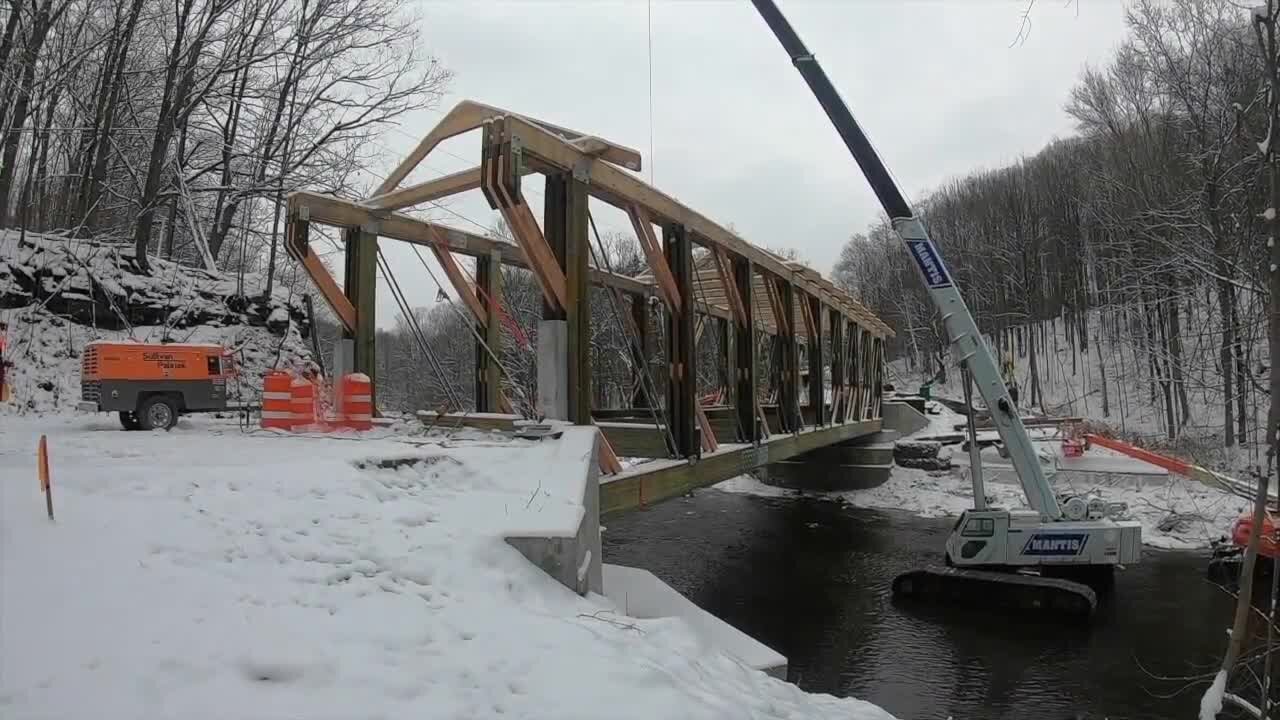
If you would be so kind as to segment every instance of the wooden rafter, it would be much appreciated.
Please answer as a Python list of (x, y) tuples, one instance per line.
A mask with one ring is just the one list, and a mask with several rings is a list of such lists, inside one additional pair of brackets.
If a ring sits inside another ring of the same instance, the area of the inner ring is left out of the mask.
[(657, 280), (657, 284), (668, 306), (677, 313), (682, 311), (682, 302), (672, 273), (653, 230), (651, 221), (643, 209), (637, 206), (631, 206), (626, 209), (649, 266)]
[(300, 263), (320, 292), (322, 296), (348, 332), (354, 333), (357, 326), (357, 310), (343, 291), (319, 257), (311, 250), (309, 240), (309, 222), (292, 213), (286, 228), (285, 248), (288, 254)]
[(431, 249), (460, 298), (468, 308), (477, 322), (483, 327), (487, 326), (488, 319), (486, 309), (447, 246), (442, 247), (433, 245)]
[(745, 326), (747, 323), (745, 307), (737, 289), (736, 284), (732, 281), (727, 259), (718, 248), (712, 247), (710, 251), (720, 285), (728, 299), (735, 318), (738, 323)]
[[(487, 120), (498, 117), (511, 116), (531, 124), (586, 155), (604, 160), (638, 172), (641, 168), (641, 159), (637, 151), (576, 131), (523, 117), (502, 109), (465, 99), (449, 111), (445, 116), (415, 147), (374, 192), (374, 196), (383, 196), (395, 190), (400, 184), (440, 142), (478, 128)], [(569, 145), (575, 142), (580, 145)], [(590, 148), (590, 153), (584, 148)]]

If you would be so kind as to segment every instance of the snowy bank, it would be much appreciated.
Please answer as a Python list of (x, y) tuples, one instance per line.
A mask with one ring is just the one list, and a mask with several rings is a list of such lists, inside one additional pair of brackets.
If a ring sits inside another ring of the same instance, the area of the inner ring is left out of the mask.
[[(1130, 517), (1143, 524), (1143, 544), (1163, 549), (1202, 549), (1224, 534), (1247, 503), (1236, 495), (1152, 467), (1152, 474), (1102, 473), (1058, 470), (1049, 478), (1056, 489), (1081, 493), (1095, 491), (1108, 501), (1128, 503)], [(902, 511), (925, 517), (955, 517), (973, 506), (972, 487), (968, 473), (968, 454), (953, 446), (953, 470), (933, 472), (894, 466), (887, 482), (873, 488), (829, 493), (802, 491), (807, 496), (827, 498), (860, 507)], [(985, 489), (996, 507), (1027, 508), (1026, 497), (1008, 460), (1001, 459), (994, 447), (983, 450)], [(749, 475), (741, 475), (713, 486), (718, 490), (774, 497), (794, 496), (798, 491), (770, 486)], [(929, 416), (930, 427), (911, 437), (955, 432), (952, 425), (963, 420), (963, 416), (945, 410)], [(1050, 439), (1036, 442), (1042, 456), (1055, 458), (1058, 465), (1069, 464), (1060, 455), (1059, 441)], [(1088, 456), (1112, 459), (1119, 456), (1105, 449), (1093, 448)]]
[[(467, 439), (399, 436), (383, 430), (364, 440), (240, 431), (234, 424), (203, 417), (186, 418), (170, 433), (121, 433), (112, 418), (52, 417), (0, 419), (0, 555), (5, 581), (0, 588), (0, 717), (208, 718), (501, 717), (542, 718), (696, 718), (789, 717), (883, 720), (891, 716), (865, 702), (809, 694), (747, 666), (710, 645), (680, 619), (632, 619), (601, 595), (578, 596), (533, 566), (502, 538), (513, 518), (527, 530), (554, 529), (575, 516), (572, 485), (556, 481), (557, 446), (474, 434)], [(56, 523), (47, 521), (35, 474), (35, 444), (46, 433), (51, 447)], [(380, 458), (419, 458), (383, 468)]]

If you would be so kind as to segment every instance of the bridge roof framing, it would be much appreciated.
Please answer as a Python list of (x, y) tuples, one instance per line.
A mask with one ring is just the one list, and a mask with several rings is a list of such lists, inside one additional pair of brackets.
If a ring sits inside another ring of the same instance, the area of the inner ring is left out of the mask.
[[(696, 245), (716, 248), (729, 257), (748, 258), (757, 270), (753, 292), (764, 293), (760, 272), (770, 273), (846, 316), (849, 320), (878, 337), (893, 336), (893, 331), (853, 298), (814, 270), (785, 260), (750, 243), (627, 171), (641, 169), (641, 157), (635, 150), (597, 137), (474, 101), (461, 101), (427, 134), (367, 200), (350, 200), (304, 191), (290, 193), (288, 203), (291, 216), (332, 226), (376, 228), (377, 235), (478, 257), (496, 254), (504, 264), (528, 268), (528, 263), (518, 246), (402, 214), (395, 211), (481, 187), (482, 172), (480, 166), (403, 188), (401, 183), (441, 141), (489, 125), (502, 127), (513, 147), (519, 147), (519, 174), (566, 172), (586, 181), (589, 194), (626, 212), (629, 208), (642, 207), (655, 225), (682, 225)], [(705, 314), (728, 319), (734, 318), (723, 281), (708, 255), (696, 264), (694, 296), (697, 308)], [(630, 277), (591, 268), (591, 283), (612, 287), (635, 295), (660, 296), (653, 275)], [(776, 332), (776, 319), (768, 309), (760, 319), (768, 332)], [(793, 327), (804, 327), (798, 314)]]

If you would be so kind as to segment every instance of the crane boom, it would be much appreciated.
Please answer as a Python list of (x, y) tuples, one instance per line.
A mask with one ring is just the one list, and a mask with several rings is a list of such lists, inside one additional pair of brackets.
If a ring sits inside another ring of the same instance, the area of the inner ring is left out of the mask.
[[(968, 368), (980, 394), (990, 409), (993, 422), (1005, 446), (1032, 509), (1053, 521), (1063, 518), (1057, 499), (1040, 465), (1036, 452), (1004, 384), (996, 364), (941, 255), (861, 128), (814, 56), (808, 49), (772, 0), (752, 0), (755, 7), (787, 52), (863, 172), (911, 257), (932, 300), (939, 309), (954, 359)], [(982, 498), (974, 498), (980, 508)]]

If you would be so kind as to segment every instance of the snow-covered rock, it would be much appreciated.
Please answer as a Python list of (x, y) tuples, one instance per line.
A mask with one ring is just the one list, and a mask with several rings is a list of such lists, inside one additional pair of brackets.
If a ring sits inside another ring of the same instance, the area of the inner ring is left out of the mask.
[[(238, 296), (236, 276), (223, 277), (154, 258), (152, 275), (140, 275), (133, 266), (131, 250), (104, 243), (0, 230), (0, 319), (7, 323), (5, 358), (13, 363), (6, 376), (13, 393), (10, 402), (0, 404), (0, 414), (39, 413), (72, 409), (79, 400), (80, 355), (85, 344), (92, 340), (207, 343), (220, 344), (234, 351), (240, 374), (230, 390), (232, 396), (250, 400), (260, 388), (263, 371), (310, 356), (302, 334), (309, 329), (300, 298), (293, 298), (280, 289), (271, 298)], [(245, 288), (261, 287), (259, 278), (246, 277)]]

